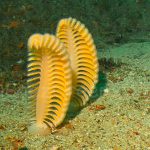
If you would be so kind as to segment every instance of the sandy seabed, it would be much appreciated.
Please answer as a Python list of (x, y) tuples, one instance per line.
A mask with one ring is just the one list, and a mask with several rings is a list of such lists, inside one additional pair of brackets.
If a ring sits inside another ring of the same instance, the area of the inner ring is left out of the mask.
[[(28, 133), (27, 129), (29, 122), (28, 110), (27, 93), (17, 93), (13, 95), (0, 94), (0, 150), (15, 150), (19, 149), (30, 150), (98, 150), (150, 150), (150, 42), (145, 42), (143, 43), (130, 43), (122, 45), (118, 47), (110, 48), (110, 51), (106, 52), (106, 56), (110, 56), (116, 59), (120, 59), (124, 64), (110, 72), (103, 72), (103, 76), (101, 76), (99, 85), (91, 99), (94, 101), (80, 111), (80, 113), (73, 118), (68, 120), (55, 132), (47, 136), (35, 136)], [(99, 52), (99, 57), (102, 57), (103, 53)]]

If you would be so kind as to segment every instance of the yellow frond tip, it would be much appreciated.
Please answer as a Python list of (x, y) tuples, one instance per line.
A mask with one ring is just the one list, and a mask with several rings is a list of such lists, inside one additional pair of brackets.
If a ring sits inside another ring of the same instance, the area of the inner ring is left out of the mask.
[(28, 42), (28, 46), (29, 50), (34, 50), (32, 49), (36, 50), (40, 48), (41, 44), (42, 35), (40, 34), (34, 34), (30, 36)]

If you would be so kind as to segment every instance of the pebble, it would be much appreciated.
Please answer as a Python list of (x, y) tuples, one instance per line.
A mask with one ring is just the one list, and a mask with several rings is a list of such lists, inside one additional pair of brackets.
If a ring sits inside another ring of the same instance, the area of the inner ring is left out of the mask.
[(109, 93), (109, 91), (107, 87), (105, 90), (104, 88), (104, 93), (107, 93), (105, 94)]

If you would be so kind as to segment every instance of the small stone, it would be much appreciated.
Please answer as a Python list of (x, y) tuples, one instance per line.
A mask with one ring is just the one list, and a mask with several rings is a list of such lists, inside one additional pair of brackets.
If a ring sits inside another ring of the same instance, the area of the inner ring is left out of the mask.
[(59, 147), (55, 145), (54, 145), (49, 149), (52, 150), (59, 150)]
[(110, 91), (107, 89), (108, 88), (104, 89), (104, 93), (106, 93), (106, 94)]

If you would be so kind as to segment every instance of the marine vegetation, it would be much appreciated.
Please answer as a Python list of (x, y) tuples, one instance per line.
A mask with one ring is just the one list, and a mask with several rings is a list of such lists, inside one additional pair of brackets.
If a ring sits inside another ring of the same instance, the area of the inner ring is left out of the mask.
[(66, 19), (62, 19), (58, 24), (57, 29), (56, 36), (48, 34), (35, 34), (30, 37), (28, 41), (28, 47), (29, 51), (28, 60), (28, 89), (30, 105), (31, 119), (31, 124), (29, 128), (29, 132), (36, 134), (45, 135), (50, 133), (54, 131), (56, 127), (62, 123), (65, 117), (71, 101), (75, 107), (80, 108), (84, 106), (93, 92), (96, 83), (98, 79), (98, 69), (99, 71), (98, 62), (96, 48), (93, 41), (92, 37), (87, 28), (81, 23), (75, 19), (71, 18)]

